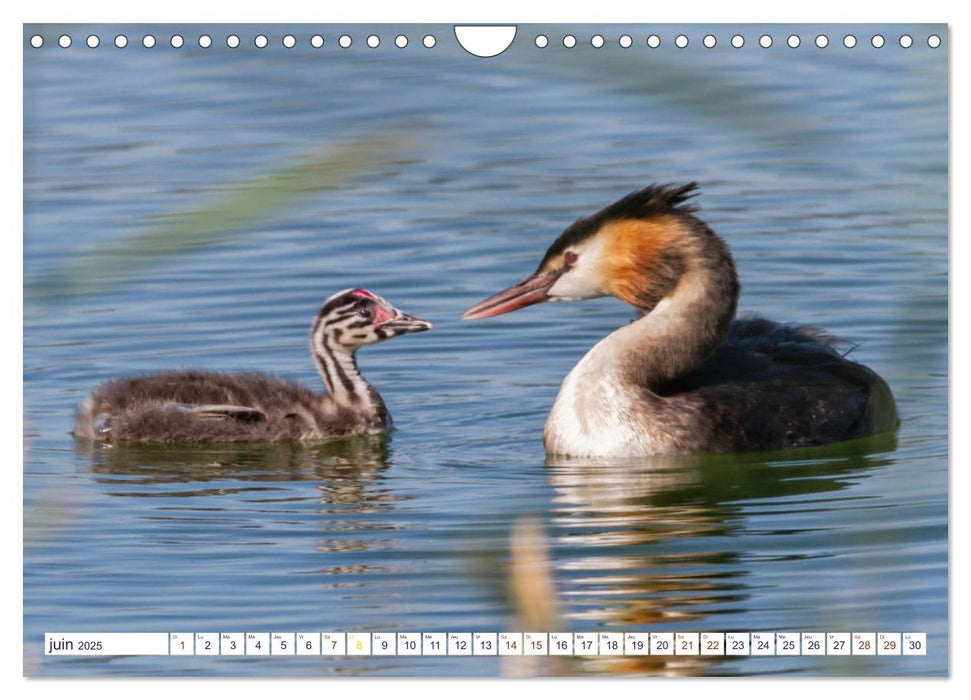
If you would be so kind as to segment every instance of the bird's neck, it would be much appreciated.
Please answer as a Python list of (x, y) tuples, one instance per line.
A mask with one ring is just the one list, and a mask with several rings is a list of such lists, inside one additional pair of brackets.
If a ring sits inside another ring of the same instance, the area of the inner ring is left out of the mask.
[(667, 290), (652, 289), (662, 296), (642, 295), (644, 316), (601, 339), (576, 365), (563, 382), (543, 432), (547, 452), (578, 455), (629, 454), (632, 439), (641, 440), (638, 454), (650, 454), (678, 449), (684, 428), (680, 417), (671, 425), (670, 416), (654, 399), (664, 385), (702, 363), (720, 345), (734, 317), (739, 290), (735, 269), (726, 245), (705, 228), (700, 235), (679, 251), (680, 257), (672, 267), (682, 272)]
[(651, 389), (656, 388), (698, 366), (719, 346), (735, 315), (739, 289), (735, 268), (724, 246), (716, 239), (717, 249), (687, 260), (684, 272), (669, 293), (640, 319), (616, 331), (601, 342), (598, 353), (605, 361), (608, 357), (627, 383)]
[(345, 409), (371, 416), (382, 422), (387, 422), (389, 416), (383, 400), (376, 390), (363, 376), (358, 368), (355, 352), (333, 342), (325, 336), (312, 341), (312, 347), (314, 362), (329, 394), (328, 400)]

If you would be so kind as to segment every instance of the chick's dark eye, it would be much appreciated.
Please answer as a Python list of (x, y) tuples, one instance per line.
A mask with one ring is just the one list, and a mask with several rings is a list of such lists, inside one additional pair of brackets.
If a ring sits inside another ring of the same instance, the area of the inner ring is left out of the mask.
[(372, 314), (371, 310), (368, 306), (364, 306), (358, 309), (357, 314), (361, 317), (367, 319), (371, 318)]
[(566, 265), (572, 265), (576, 263), (578, 259), (578, 253), (571, 251), (567, 251), (564, 255), (564, 260)]

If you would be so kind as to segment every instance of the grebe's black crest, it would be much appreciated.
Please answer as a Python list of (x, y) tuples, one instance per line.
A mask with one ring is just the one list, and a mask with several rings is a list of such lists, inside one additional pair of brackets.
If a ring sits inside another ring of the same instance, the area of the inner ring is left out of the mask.
[(560, 257), (564, 251), (595, 234), (608, 222), (630, 219), (647, 219), (657, 216), (675, 214), (686, 214), (696, 211), (698, 207), (690, 200), (699, 193), (699, 186), (696, 181), (681, 185), (669, 184), (653, 184), (639, 190), (634, 191), (595, 213), (577, 220), (563, 231), (561, 235), (549, 246), (537, 270), (543, 269), (551, 259)]

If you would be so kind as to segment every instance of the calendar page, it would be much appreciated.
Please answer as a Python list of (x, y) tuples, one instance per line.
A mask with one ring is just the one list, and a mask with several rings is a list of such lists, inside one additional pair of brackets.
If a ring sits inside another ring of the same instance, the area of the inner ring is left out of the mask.
[(28, 677), (927, 676), (948, 676), (948, 26), (941, 24), (501, 24), (23, 24), (23, 672)]

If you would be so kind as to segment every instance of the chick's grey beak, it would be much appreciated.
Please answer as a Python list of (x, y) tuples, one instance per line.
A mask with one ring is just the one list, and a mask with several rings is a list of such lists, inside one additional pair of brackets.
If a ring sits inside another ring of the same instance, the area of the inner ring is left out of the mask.
[(427, 331), (432, 329), (433, 325), (428, 321), (397, 311), (397, 315), (391, 319), (381, 324), (379, 328), (398, 334), (421, 332)]

